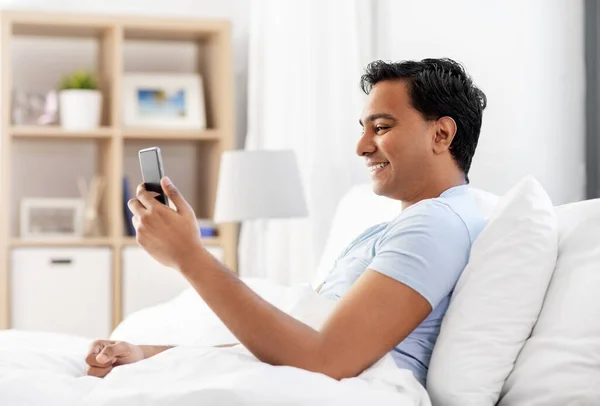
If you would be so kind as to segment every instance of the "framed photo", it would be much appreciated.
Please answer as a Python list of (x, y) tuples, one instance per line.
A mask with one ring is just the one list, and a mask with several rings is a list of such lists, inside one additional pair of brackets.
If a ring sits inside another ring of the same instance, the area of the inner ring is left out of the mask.
[(23, 239), (46, 239), (79, 238), (83, 237), (83, 216), (85, 204), (82, 199), (26, 198), (21, 200), (20, 209), (20, 237)]
[(206, 129), (206, 123), (203, 84), (201, 76), (193, 74), (125, 74), (123, 78), (124, 125), (132, 127), (158, 127), (196, 129)]

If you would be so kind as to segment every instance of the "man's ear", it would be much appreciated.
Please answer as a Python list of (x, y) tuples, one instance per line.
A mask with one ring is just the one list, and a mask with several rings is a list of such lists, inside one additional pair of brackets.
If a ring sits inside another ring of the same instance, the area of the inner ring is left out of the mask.
[(456, 121), (455, 123), (454, 119), (448, 116), (445, 116), (438, 119), (436, 123), (436, 131), (433, 146), (433, 150), (435, 154), (442, 154), (448, 150), (456, 134), (457, 128)]

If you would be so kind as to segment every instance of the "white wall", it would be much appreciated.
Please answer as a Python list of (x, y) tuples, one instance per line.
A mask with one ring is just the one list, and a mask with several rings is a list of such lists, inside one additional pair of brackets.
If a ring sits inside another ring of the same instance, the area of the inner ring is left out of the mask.
[(379, 28), (377, 35), (377, 57), (390, 60), (417, 59), (428, 57), (450, 57), (463, 63), (487, 96), (489, 104), (484, 114), (482, 132), (470, 175), (472, 184), (502, 194), (523, 175), (532, 174), (543, 184), (555, 204), (579, 200), (585, 197), (584, 116), (584, 67), (583, 4), (582, 0), (508, 0), (504, 1), (448, 0), (408, 1), (387, 0), (378, 2)]

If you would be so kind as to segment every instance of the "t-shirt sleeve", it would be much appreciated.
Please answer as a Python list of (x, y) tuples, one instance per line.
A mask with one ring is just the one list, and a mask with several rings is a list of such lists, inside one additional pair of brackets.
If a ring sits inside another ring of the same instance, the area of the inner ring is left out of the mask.
[(468, 261), (471, 247), (471, 243), (468, 231), (462, 219), (447, 205), (434, 201), (425, 201), (409, 209), (390, 224), (375, 245), (375, 254), (368, 268), (388, 276), (410, 287), (424, 297), (434, 309), (453, 289)]

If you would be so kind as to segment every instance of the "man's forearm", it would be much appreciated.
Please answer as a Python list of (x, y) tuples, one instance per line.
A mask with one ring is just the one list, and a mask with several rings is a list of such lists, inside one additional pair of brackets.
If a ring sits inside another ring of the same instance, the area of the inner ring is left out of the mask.
[[(148, 345), (138, 345), (142, 350), (145, 359), (149, 358), (167, 350), (176, 347), (174, 346)], [(228, 344), (217, 345), (213, 347), (217, 348), (229, 348), (237, 345), (240, 343), (232, 343)]]
[(149, 358), (158, 354), (174, 347), (175, 346), (171, 346), (149, 345), (139, 345), (139, 346), (142, 350), (145, 359)]
[(238, 277), (210, 255), (199, 253), (197, 256), (179, 265), (179, 269), (208, 305), (245, 347), (262, 361), (276, 365), (288, 365), (323, 373), (320, 347), (321, 341), (320, 333), (283, 312), (263, 299), (242, 282)]

